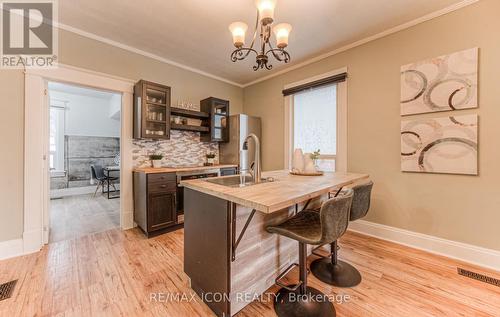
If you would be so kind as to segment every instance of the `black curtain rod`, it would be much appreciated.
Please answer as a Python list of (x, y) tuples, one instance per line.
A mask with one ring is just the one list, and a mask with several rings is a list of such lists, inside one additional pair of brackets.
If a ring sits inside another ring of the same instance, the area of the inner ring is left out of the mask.
[(286, 96), (298, 93), (299, 92), (328, 85), (345, 81), (347, 77), (347, 73), (343, 73), (325, 78), (307, 83), (305, 84), (286, 89), (282, 91), (283, 95)]

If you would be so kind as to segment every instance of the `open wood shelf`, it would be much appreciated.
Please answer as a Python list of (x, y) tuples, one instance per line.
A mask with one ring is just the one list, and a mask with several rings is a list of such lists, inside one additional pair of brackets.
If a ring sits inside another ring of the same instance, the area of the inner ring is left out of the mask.
[(198, 132), (207, 132), (209, 131), (209, 127), (201, 126), (186, 125), (171, 123), (171, 129), (176, 130), (180, 130)]
[(207, 118), (209, 117), (209, 113), (205, 112), (188, 110), (179, 108), (171, 107), (171, 114), (185, 117), (203, 119), (203, 118)]

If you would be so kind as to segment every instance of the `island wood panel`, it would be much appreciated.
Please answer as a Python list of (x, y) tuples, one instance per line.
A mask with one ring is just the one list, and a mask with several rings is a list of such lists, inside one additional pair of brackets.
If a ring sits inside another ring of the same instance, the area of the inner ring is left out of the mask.
[(335, 188), (351, 184), (368, 178), (368, 174), (342, 173), (338, 172), (332, 173), (326, 173), (321, 176), (298, 176), (289, 174), (286, 170), (263, 172), (263, 178), (271, 177), (276, 180), (273, 182), (266, 182), (244, 187), (232, 187), (211, 183), (205, 180), (191, 180), (181, 182), (185, 187), (242, 205), (266, 213), (276, 212), (293, 205), (327, 193)]
[[(256, 212), (241, 241), (236, 250), (235, 262), (231, 262), (231, 315), (235, 314), (259, 296), (265, 293), (275, 282), (275, 278), (292, 263), (298, 263), (298, 241), (275, 234), (268, 233), (265, 228), (270, 225), (279, 224), (295, 213), (295, 205), (280, 211), (269, 214)], [(238, 237), (253, 208), (236, 205), (236, 237)], [(324, 195), (313, 200), (309, 206), (319, 204), (328, 197)], [(299, 212), (304, 206), (304, 202), (298, 205)], [(308, 246), (308, 254), (312, 252), (313, 246)]]
[[(184, 272), (189, 276), (192, 289), (202, 298), (211, 294), (229, 294), (230, 290), (230, 219), (229, 202), (213, 196), (186, 189), (184, 195), (184, 233)], [(206, 304), (219, 316), (226, 316), (230, 311), (229, 303), (225, 297), (222, 301), (210, 300)]]

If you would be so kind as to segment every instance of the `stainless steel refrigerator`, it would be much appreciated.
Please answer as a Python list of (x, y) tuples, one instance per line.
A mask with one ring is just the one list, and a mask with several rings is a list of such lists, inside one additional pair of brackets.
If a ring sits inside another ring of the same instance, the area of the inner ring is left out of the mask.
[(261, 127), (261, 119), (257, 117), (254, 117), (243, 114), (229, 116), (229, 142), (225, 143), (220, 143), (219, 147), (220, 155), (219, 160), (221, 164), (238, 164), (240, 170), (248, 170), (254, 159), (255, 151), (255, 146), (253, 140), (248, 140), (248, 150), (243, 152), (243, 144), (245, 139), (250, 133), (254, 133), (259, 139), (261, 143), (261, 148), (262, 150)]

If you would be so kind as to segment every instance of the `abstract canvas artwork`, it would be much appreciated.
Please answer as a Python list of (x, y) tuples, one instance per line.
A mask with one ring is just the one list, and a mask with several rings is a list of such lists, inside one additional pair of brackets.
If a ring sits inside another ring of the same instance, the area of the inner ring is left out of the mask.
[(478, 48), (474, 48), (459, 52), (406, 65), (401, 67), (401, 115), (405, 115), (443, 111), (450, 111), (477, 107), (478, 57)]
[(467, 115), (433, 118), (424, 118), (401, 122), (401, 171), (412, 172), (443, 173), (477, 175), (478, 171), (478, 115)]

